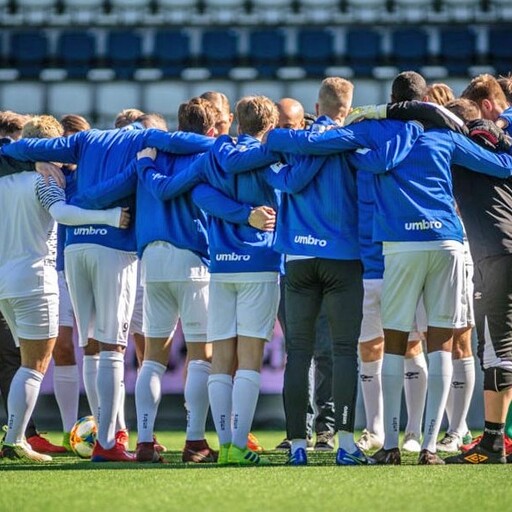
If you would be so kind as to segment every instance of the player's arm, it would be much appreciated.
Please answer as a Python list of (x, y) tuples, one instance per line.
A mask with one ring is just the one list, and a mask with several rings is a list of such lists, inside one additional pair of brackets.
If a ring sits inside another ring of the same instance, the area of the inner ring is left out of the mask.
[(284, 164), (279, 162), (268, 167), (264, 172), (265, 180), (274, 188), (290, 194), (298, 193), (308, 185), (315, 177), (322, 168), (325, 163), (325, 158), (306, 156), (296, 156), (291, 164)]
[(207, 151), (213, 146), (215, 139), (207, 136), (188, 132), (178, 131), (171, 133), (156, 129), (148, 129), (143, 132), (145, 147), (151, 147), (164, 152), (179, 154), (192, 154), (203, 153)]
[(213, 149), (216, 159), (223, 170), (228, 174), (236, 174), (250, 171), (267, 166), (278, 161), (280, 156), (271, 152), (267, 146), (259, 144), (252, 147), (237, 146), (231, 137), (225, 135), (218, 138)]
[(114, 203), (135, 193), (137, 185), (137, 161), (134, 159), (123, 172), (119, 173), (111, 178), (91, 187), (72, 198), (72, 204), (85, 208), (92, 209), (103, 209)]
[(17, 160), (37, 162), (38, 161), (46, 162), (77, 163), (78, 159), (80, 143), (87, 132), (81, 132), (67, 137), (61, 137), (50, 139), (24, 139), (4, 145), (0, 149), (0, 155), (8, 156)]
[(16, 160), (10, 157), (4, 155), (0, 155), (0, 177), (6, 176), (17, 173), (27, 171), (35, 171), (35, 163)]
[(456, 164), (476, 172), (500, 178), (508, 178), (512, 176), (512, 155), (510, 153), (494, 153), (482, 148), (465, 136), (455, 133), (450, 133), (454, 143), (454, 150), (452, 154), (452, 164)]
[(409, 154), (416, 141), (423, 131), (423, 129), (419, 124), (413, 123), (406, 123), (397, 133), (394, 137), (384, 141), (374, 149), (366, 148), (359, 149), (349, 154), (347, 158), (352, 167), (358, 170), (362, 170), (378, 174), (387, 172), (400, 164)]
[(194, 188), (192, 192), (192, 199), (196, 205), (209, 215), (234, 224), (248, 224), (257, 229), (265, 231), (273, 231), (275, 227), (275, 211), (270, 207), (265, 206), (253, 207), (247, 204), (239, 203), (208, 184), (202, 183)]
[(47, 184), (42, 176), (38, 176), (36, 184), (36, 194), (39, 201), (42, 205), (58, 223), (69, 225), (96, 224), (103, 224), (126, 229), (129, 224), (130, 216), (127, 210), (119, 207), (105, 210), (87, 210), (72, 205), (66, 204), (65, 191), (61, 188), (52, 180)]
[(202, 172), (205, 155), (199, 158), (186, 168), (170, 176), (161, 173), (155, 164), (156, 150), (152, 148), (147, 148), (137, 153), (137, 169), (138, 179), (147, 190), (157, 199), (163, 201), (172, 199), (188, 191), (198, 184), (202, 181)]

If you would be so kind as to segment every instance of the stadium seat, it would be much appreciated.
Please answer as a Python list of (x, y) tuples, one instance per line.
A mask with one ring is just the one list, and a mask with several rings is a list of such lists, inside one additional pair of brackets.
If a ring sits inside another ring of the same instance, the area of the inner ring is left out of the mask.
[(113, 31), (108, 33), (107, 40), (107, 45), (106, 62), (115, 72), (117, 79), (131, 79), (142, 58), (142, 41), (140, 35), (133, 31)]
[(244, 20), (246, 16), (246, 8), (247, 2), (244, 0), (204, 0), (203, 5), (203, 12), (207, 21), (223, 23), (233, 22), (239, 22)]
[(445, 66), (449, 74), (459, 76), (467, 74), (469, 66), (475, 64), (476, 50), (476, 43), (474, 33), (468, 29), (461, 29), (455, 28), (453, 29), (442, 29), (440, 32), (440, 50), (439, 59), (441, 64)]
[(40, 114), (47, 111), (45, 104), (45, 86), (38, 82), (27, 82), (16, 82), (6, 83), (1, 85), (1, 95), (3, 108), (24, 114)]
[(10, 42), (10, 46), (9, 59), (12, 65), (18, 69), (21, 78), (37, 78), (42, 69), (46, 65), (48, 58), (48, 41), (43, 31), (24, 31), (22, 32), (16, 32), (11, 35)]
[(340, 11), (340, 0), (299, 0), (299, 8), (301, 15), (303, 15), (306, 21), (321, 22), (327, 22), (333, 19)]
[(195, 0), (157, 0), (157, 4), (158, 14), (163, 17), (163, 19), (172, 23), (180, 23), (184, 25), (190, 22), (193, 17), (198, 13), (198, 2)]
[(434, 0), (394, 0), (394, 4), (397, 16), (401, 20), (405, 22), (418, 22), (426, 20), (434, 11)]
[(57, 65), (67, 70), (68, 78), (72, 79), (79, 78), (85, 78), (89, 69), (94, 66), (96, 54), (96, 41), (94, 36), (90, 32), (72, 31), (61, 32), (57, 41), (57, 52), (56, 50)]
[(288, 18), (293, 11), (294, 4), (293, 0), (252, 0), (252, 11), (258, 21), (263, 21), (276, 23), (283, 21)]
[(332, 33), (327, 30), (304, 29), (298, 32), (297, 58), (298, 64), (304, 68), (308, 76), (316, 77), (320, 77), (324, 76), (326, 67), (334, 65), (335, 54), (334, 53), (334, 38)]
[(249, 42), (248, 63), (257, 69), (260, 77), (269, 78), (274, 76), (278, 68), (286, 64), (285, 39), (283, 32), (278, 29), (269, 29), (267, 30), (256, 30), (251, 32), (249, 36)]
[(498, 74), (506, 75), (512, 72), (512, 30), (510, 27), (507, 29), (500, 29), (494, 28), (489, 31), (489, 43), (488, 48), (489, 64), (493, 66)]
[(115, 82), (113, 83), (104, 83), (96, 85), (96, 107), (98, 116), (102, 126), (113, 126), (113, 121), (115, 117), (121, 110), (129, 108), (140, 108), (140, 89), (138, 85), (132, 82)]
[(386, 0), (348, 0), (347, 10), (352, 20), (359, 22), (366, 23), (377, 21), (381, 21), (386, 17), (388, 13), (387, 9), (388, 3)]
[(393, 31), (391, 37), (391, 55), (394, 65), (398, 67), (400, 71), (407, 70), (419, 71), (421, 67), (427, 65), (429, 56), (428, 49), (428, 36), (426, 32), (420, 29), (405, 28)]
[(442, 8), (448, 20), (453, 20), (459, 22), (465, 22), (477, 19), (480, 11), (481, 4), (481, 0), (442, 0)]
[(346, 62), (353, 70), (355, 75), (366, 76), (370, 76), (374, 67), (380, 65), (382, 56), (381, 39), (381, 35), (376, 31), (369, 29), (357, 29), (347, 31), (346, 46)]
[(286, 94), (300, 102), (303, 106), (306, 112), (313, 114), (315, 113), (315, 105), (318, 100), (318, 96), (319, 84), (318, 80), (304, 80), (302, 81), (293, 82), (288, 85), (287, 93)]
[(93, 110), (93, 95), (94, 89), (89, 83), (81, 81), (77, 82), (68, 82), (49, 84), (47, 89), (48, 93), (48, 110), (57, 117), (68, 114), (73, 114), (82, 115), (88, 117)]
[(156, 83), (147, 84), (143, 89), (142, 109), (146, 112), (157, 112), (167, 117), (176, 118), (179, 105), (189, 99), (189, 92), (186, 84), (181, 81), (161, 81)]
[(96, 22), (100, 19), (104, 11), (105, 4), (105, 0), (65, 0), (62, 2), (63, 8), (64, 16), (68, 17), (71, 22), (85, 24)]
[(266, 96), (272, 100), (277, 101), (285, 96), (285, 85), (281, 81), (273, 80), (269, 81), (265, 80), (260, 80), (256, 81), (249, 81), (241, 82), (239, 89), (239, 93), (240, 97), (257, 94)]
[(232, 30), (206, 30), (202, 33), (201, 42), (201, 65), (208, 69), (212, 77), (226, 77), (230, 69), (237, 65), (239, 59), (238, 46), (239, 37), (237, 32)]
[(190, 36), (185, 31), (177, 30), (161, 30), (156, 32), (154, 40), (154, 45), (152, 55), (154, 66), (162, 70), (164, 77), (178, 77), (183, 69), (190, 65), (191, 56), (190, 47)]
[(12, 4), (17, 8), (17, 12), (21, 15), (23, 21), (30, 25), (31, 24), (46, 23), (56, 11), (56, 0), (17, 0)]

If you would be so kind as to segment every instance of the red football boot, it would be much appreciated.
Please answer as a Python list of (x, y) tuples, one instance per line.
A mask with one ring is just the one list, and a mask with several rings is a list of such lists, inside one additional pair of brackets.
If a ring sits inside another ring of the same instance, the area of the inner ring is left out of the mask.
[(115, 443), (114, 447), (109, 449), (105, 449), (96, 441), (91, 458), (91, 462), (133, 462), (137, 459), (135, 455), (126, 451), (124, 445), (118, 442)]
[(49, 440), (45, 438), (39, 433), (26, 439), (28, 443), (29, 443), (33, 451), (40, 453), (67, 453), (66, 447), (61, 446), (52, 444)]

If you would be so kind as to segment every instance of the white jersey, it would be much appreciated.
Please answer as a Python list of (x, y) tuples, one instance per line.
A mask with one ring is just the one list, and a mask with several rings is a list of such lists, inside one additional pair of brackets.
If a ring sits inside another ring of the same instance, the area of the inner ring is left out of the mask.
[(0, 178), (0, 202), (3, 211), (0, 217), (0, 299), (21, 297), (44, 293), (58, 292), (57, 275), (55, 268), (55, 256), (51, 254), (49, 243), (55, 231), (56, 225), (48, 210), (54, 203), (65, 200), (65, 192), (54, 184), (46, 185), (43, 178), (34, 172), (24, 172)]

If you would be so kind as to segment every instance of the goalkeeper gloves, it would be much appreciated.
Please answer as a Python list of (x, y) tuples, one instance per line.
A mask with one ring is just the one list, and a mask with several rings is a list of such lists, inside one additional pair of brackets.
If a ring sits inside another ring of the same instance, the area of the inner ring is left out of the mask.
[(354, 108), (346, 118), (344, 124), (344, 126), (367, 119), (375, 119), (373, 120), (385, 119), (387, 116), (387, 104), (381, 104), (379, 105), (370, 105), (358, 107)]
[(466, 124), (469, 131), (470, 138), (485, 148), (497, 151), (509, 153), (512, 147), (512, 140), (493, 122), (489, 120), (477, 119)]

